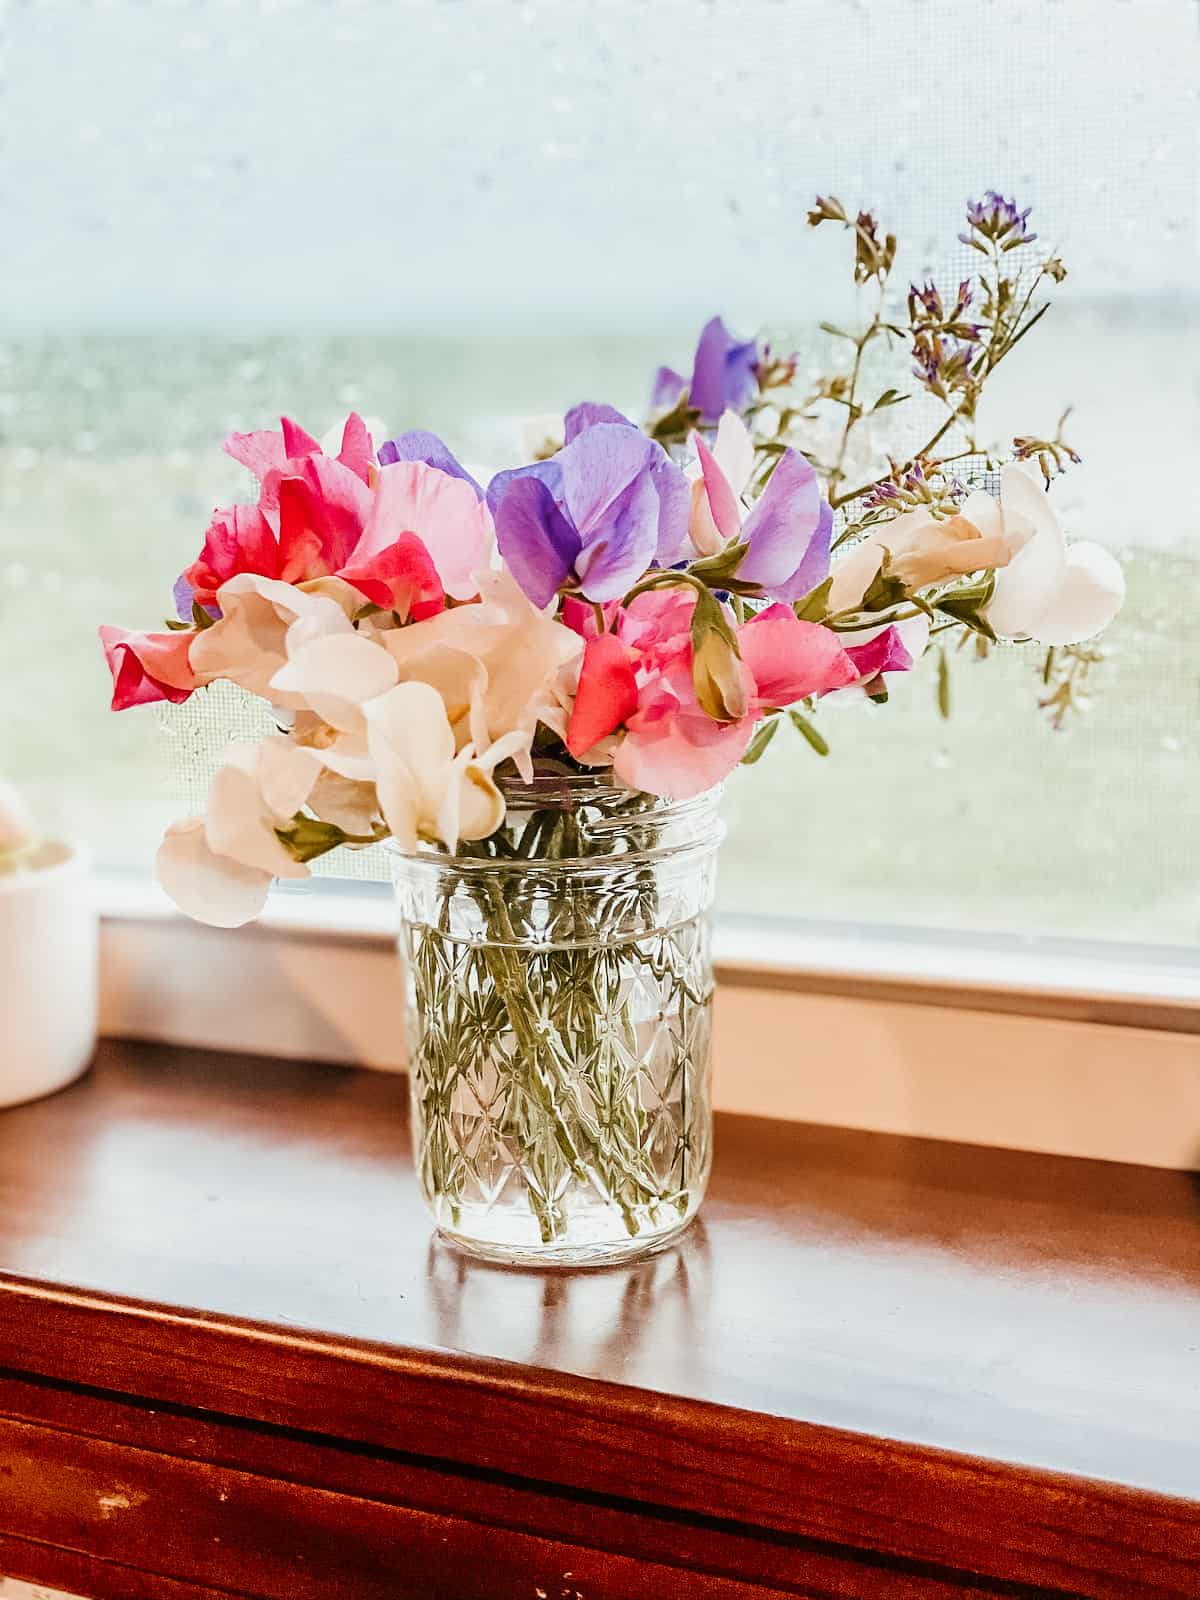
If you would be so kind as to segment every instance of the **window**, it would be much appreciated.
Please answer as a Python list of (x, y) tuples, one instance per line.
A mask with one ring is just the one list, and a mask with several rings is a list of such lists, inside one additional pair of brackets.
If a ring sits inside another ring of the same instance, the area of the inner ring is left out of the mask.
[(1182, 645), (1200, 609), (1200, 544), (1185, 465), (1194, 436), (1194, 17), (1186, 0), (963, 6), (947, 1), (488, 4), (486, 0), (288, 0), (18, 4), (9, 13), (3, 164), (7, 228), (0, 406), (0, 653), (4, 674), (5, 769), (30, 781), (47, 815), (91, 838), (104, 864), (145, 869), (163, 823), (182, 809), (177, 777), (241, 710), (214, 704), (208, 724), (141, 711), (110, 718), (94, 628), (101, 620), (143, 627), (165, 610), (174, 576), (195, 551), (212, 507), (246, 488), (217, 445), (228, 428), (268, 425), (284, 408), (318, 432), (346, 409), (443, 432), (467, 459), (496, 467), (515, 459), (518, 418), (592, 397), (638, 408), (659, 361), (682, 363), (711, 311), (787, 346), (821, 319), (851, 317), (841, 239), (805, 228), (816, 189), (874, 206), (900, 235), (909, 275), (958, 273), (953, 242), (965, 196), (991, 184), (1018, 193), (1071, 268), (1052, 314), (1003, 374), (985, 432), (1053, 428), (1062, 404), (1075, 402), (1070, 438), (1086, 459), (1057, 488), (1071, 531), (1108, 543), (1128, 564), (1129, 602), (1107, 641), (1091, 713), (1057, 734), (1038, 711), (1037, 658), (1014, 649), (984, 672), (954, 660), (952, 720), (942, 723), (929, 670), (899, 688), (889, 708), (829, 708), (829, 760), (780, 737), (750, 781), (731, 782), (721, 904), (731, 912), (1196, 944), (1200, 919), (1195, 843), (1200, 806), (1196, 665)]

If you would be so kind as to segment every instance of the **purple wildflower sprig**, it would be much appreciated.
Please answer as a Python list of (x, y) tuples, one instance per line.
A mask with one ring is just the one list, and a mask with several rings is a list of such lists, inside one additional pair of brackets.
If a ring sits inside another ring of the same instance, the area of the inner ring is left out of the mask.
[[(977, 279), (961, 281), (952, 302), (931, 282), (910, 285), (907, 308), (913, 372), (926, 392), (943, 403), (946, 414), (912, 459), (934, 463), (981, 451), (974, 432), (980, 397), (991, 374), (1046, 313), (1051, 302), (1037, 300), (1038, 290), (1045, 282), (1062, 283), (1067, 271), (1057, 254), (1041, 258), (1030, 251), (1038, 236), (1028, 225), (1030, 208), (1020, 209), (1015, 202), (989, 189), (981, 200), (967, 202), (967, 231), (958, 236), (987, 260)], [(1017, 441), (1018, 458), (1044, 458), (1060, 471), (1074, 456), (1063, 442), (1028, 438)], [(841, 483), (832, 486), (831, 501), (836, 507), (866, 495), (889, 481), (888, 477), (848, 489)], [(964, 446), (949, 456), (938, 453), (938, 446), (957, 428)]]

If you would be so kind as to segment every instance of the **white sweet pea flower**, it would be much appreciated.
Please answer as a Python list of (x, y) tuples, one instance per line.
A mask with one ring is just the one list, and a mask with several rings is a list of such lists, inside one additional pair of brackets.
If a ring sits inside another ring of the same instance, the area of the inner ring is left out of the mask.
[(310, 869), (295, 860), (279, 839), (275, 829), (287, 826), (305, 803), (322, 769), (317, 753), (297, 747), (283, 735), (273, 735), (257, 746), (232, 745), (211, 784), (206, 817), (186, 819), (168, 829), (155, 861), (158, 881), (181, 910), (198, 920), (219, 927), (237, 927), (250, 920), (262, 909), (274, 878), (307, 878)]
[(492, 833), (504, 821), (504, 800), (491, 775), (501, 761), (529, 747), (528, 735), (511, 731), (478, 755), (470, 743), (458, 750), (441, 696), (429, 683), (403, 682), (366, 706), (368, 748), (375, 770), (379, 806), (392, 835), (403, 848), (415, 849), (419, 840), (439, 840), (452, 852), (460, 839), (481, 839)]
[[(293, 650), (307, 640), (330, 634), (353, 635), (351, 613), (363, 604), (362, 596), (338, 579), (325, 579), (303, 587), (252, 574), (240, 574), (227, 581), (217, 593), (223, 617), (195, 637), (189, 649), (189, 661), (200, 685), (224, 678), (263, 698), (271, 698), (271, 680), (287, 661), (289, 633)], [(277, 702), (295, 707), (303, 702), (294, 700)]]
[(994, 594), (986, 609), (987, 619), (998, 634), (1008, 637), (1028, 636), (1046, 645), (1070, 645), (1090, 638), (1112, 622), (1125, 597), (1125, 576), (1115, 557), (1102, 546), (1086, 541), (1068, 543), (1049, 498), (1041, 484), (1020, 465), (1008, 465), (1001, 473), (1000, 502), (1005, 538), (1012, 552), (1008, 564), (996, 574)]
[(307, 618), (289, 628), (284, 644), (288, 659), (270, 679), (270, 696), (278, 703), (303, 706), (337, 731), (350, 735), (366, 732), (362, 704), (379, 696), (395, 685), (399, 674), (391, 654), (372, 638), (354, 631), (336, 631), (306, 637)]
[[(754, 468), (754, 447), (752, 438), (742, 419), (734, 411), (728, 410), (720, 417), (712, 453), (735, 497), (740, 499), (749, 484)], [(685, 471), (692, 484), (689, 532), (692, 544), (700, 556), (716, 554), (725, 543), (713, 517), (698, 458), (688, 464)]]

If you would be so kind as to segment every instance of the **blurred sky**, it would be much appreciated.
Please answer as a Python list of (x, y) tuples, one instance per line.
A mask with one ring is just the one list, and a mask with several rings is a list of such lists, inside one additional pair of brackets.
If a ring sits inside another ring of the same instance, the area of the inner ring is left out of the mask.
[(1184, 0), (388, 0), (0, 0), (5, 59), (0, 189), (4, 233), (0, 322), (10, 328), (384, 326), (396, 330), (603, 331), (695, 323), (717, 305), (745, 327), (791, 315), (845, 272), (840, 241), (807, 235), (803, 215), (817, 187), (878, 204), (911, 244), (914, 266), (941, 262), (967, 194), (990, 182), (1033, 204), (1070, 261), (1077, 297), (1196, 292), (1196, 6)]

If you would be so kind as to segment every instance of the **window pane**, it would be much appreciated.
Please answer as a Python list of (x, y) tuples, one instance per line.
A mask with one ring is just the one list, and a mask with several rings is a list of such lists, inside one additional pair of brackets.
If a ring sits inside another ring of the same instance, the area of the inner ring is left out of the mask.
[(7, 268), (0, 398), (0, 660), (5, 676), (6, 769), (31, 781), (48, 815), (91, 835), (104, 862), (143, 866), (185, 796), (190, 745), (215, 743), (229, 703), (163, 725), (152, 710), (109, 717), (95, 624), (153, 625), (212, 510), (249, 487), (217, 446), (230, 427), (266, 426), (285, 409), (318, 433), (351, 405), (398, 428), (432, 426), (485, 469), (516, 458), (519, 417), (598, 397), (637, 410), (659, 361), (685, 365), (698, 326), (714, 310), (816, 361), (815, 322), (853, 317), (841, 242), (804, 226), (816, 190), (875, 206), (900, 235), (907, 275), (955, 276), (965, 263), (954, 240), (965, 195), (992, 185), (1016, 192), (1072, 269), (1050, 316), (1012, 357), (983, 423), (989, 438), (1052, 428), (1063, 404), (1075, 402), (1071, 438), (1086, 460), (1055, 488), (1070, 531), (1107, 543), (1128, 563), (1129, 603), (1107, 639), (1091, 714), (1057, 734), (1038, 711), (1037, 654), (952, 662), (953, 719), (939, 719), (928, 663), (882, 707), (831, 707), (821, 722), (834, 749), (826, 762), (781, 734), (760, 766), (730, 782), (722, 903), (731, 910), (1194, 943), (1197, 936), (1197, 676), (1180, 646), (1200, 609), (1200, 544), (1184, 471), (1195, 443), (1195, 45), (1187, 0), (1110, 5), (1101, 29), (1091, 0), (977, 7), (899, 0), (866, 3), (490, 4), (486, 1), (90, 4), (16, 6), (5, 98)]

